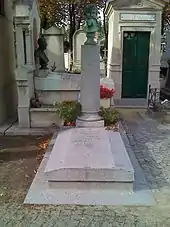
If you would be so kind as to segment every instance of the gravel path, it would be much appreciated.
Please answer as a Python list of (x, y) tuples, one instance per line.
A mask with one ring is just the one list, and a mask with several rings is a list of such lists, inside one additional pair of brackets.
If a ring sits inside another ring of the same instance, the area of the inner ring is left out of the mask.
[(104, 207), (78, 206), (53, 206), (27, 207), (23, 206), (7, 204), (0, 208), (1, 217), (0, 220), (0, 227), (34, 227), (71, 227), (170, 227), (170, 219), (168, 206), (166, 209), (154, 207), (154, 208), (144, 208), (135, 207), (137, 208), (113, 207)]
[(33, 206), (23, 205), (18, 201), (11, 203), (7, 202), (2, 204), (0, 203), (0, 227), (45, 227), (73, 227), (150, 227), (170, 227), (170, 182), (170, 126), (163, 126), (152, 120), (148, 119), (143, 119), (136, 115), (134, 117), (131, 113), (128, 117), (125, 113), (123, 124), (131, 146), (143, 170), (150, 187), (154, 194), (157, 201), (157, 206), (151, 207), (124, 207), (102, 206)]

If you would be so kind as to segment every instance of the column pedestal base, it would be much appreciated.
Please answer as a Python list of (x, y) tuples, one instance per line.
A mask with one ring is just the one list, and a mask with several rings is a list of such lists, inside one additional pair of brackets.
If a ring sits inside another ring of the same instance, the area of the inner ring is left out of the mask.
[(91, 127), (95, 128), (104, 127), (104, 120), (102, 120), (102, 118), (97, 114), (99, 113), (83, 113), (83, 115), (79, 117), (78, 118), (76, 121), (76, 126), (79, 127), (84, 127), (82, 128), (89, 127), (87, 128)]

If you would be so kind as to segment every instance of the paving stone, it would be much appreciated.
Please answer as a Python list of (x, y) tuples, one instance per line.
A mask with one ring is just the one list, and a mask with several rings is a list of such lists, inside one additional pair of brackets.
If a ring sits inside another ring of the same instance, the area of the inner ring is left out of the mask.
[(91, 226), (94, 221), (94, 217), (88, 216), (89, 217), (85, 216), (87, 217), (82, 217), (80, 221), (78, 226), (80, 227)]
[(139, 205), (137, 204), (146, 205), (151, 205), (155, 204), (155, 200), (151, 193), (149, 189), (139, 166), (134, 155), (133, 156), (130, 147), (127, 147), (130, 157), (131, 155), (131, 163), (132, 161), (135, 168), (135, 173), (136, 175), (134, 185), (134, 193), (131, 194), (132, 190), (125, 190), (119, 191), (121, 190), (115, 190), (111, 191), (108, 187), (105, 191), (105, 189), (95, 190), (90, 190), (86, 189), (80, 190), (74, 185), (76, 187), (69, 188), (68, 185), (64, 188), (57, 188), (55, 191), (47, 190), (48, 186), (48, 182), (44, 178), (44, 169), (48, 160), (47, 156), (43, 159), (36, 176), (26, 197), (25, 202), (27, 204), (31, 203), (38, 204), (71, 204), (76, 203), (84, 205), (86, 204), (97, 205), (105, 204), (116, 205)]
[[(138, 161), (144, 172), (146, 178), (149, 184), (152, 189), (159, 189), (163, 190), (164, 187), (168, 185), (169, 189), (170, 187), (170, 165), (169, 167), (170, 159), (170, 127), (163, 127), (157, 122), (150, 119), (148, 121), (147, 119), (143, 120), (141, 119), (138, 123), (137, 127), (134, 130), (132, 123), (127, 121), (125, 127), (129, 129), (127, 134), (133, 134), (134, 139), (133, 144), (135, 143), (135, 146), (133, 146), (133, 150)], [(169, 201), (165, 202), (166, 200), (162, 200), (162, 204), (168, 205)], [(170, 197), (166, 194), (167, 198)], [(170, 196), (170, 190), (169, 191)], [(144, 141), (145, 138), (145, 143)]]

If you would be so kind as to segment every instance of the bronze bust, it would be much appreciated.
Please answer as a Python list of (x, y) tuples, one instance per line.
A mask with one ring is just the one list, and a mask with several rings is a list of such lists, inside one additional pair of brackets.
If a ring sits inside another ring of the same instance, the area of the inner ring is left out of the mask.
[(38, 44), (39, 46), (37, 50), (35, 52), (35, 61), (37, 64), (37, 60), (38, 61), (41, 67), (39, 68), (42, 69), (48, 69), (47, 65), (48, 65), (49, 60), (45, 52), (44, 53), (45, 49), (46, 51), (47, 43), (44, 37), (42, 35), (38, 40)]
[(88, 4), (85, 8), (84, 12), (85, 18), (85, 26), (84, 28), (86, 33), (87, 39), (85, 43), (85, 45), (96, 45), (96, 42), (94, 40), (95, 34), (99, 29), (98, 20), (97, 22), (98, 16), (98, 11), (97, 7), (93, 4)]

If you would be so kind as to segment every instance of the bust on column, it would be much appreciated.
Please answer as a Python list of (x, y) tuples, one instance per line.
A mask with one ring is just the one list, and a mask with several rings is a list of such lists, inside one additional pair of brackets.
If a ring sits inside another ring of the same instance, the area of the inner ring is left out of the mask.
[(48, 58), (45, 52), (45, 51), (47, 47), (47, 43), (44, 37), (42, 35), (38, 40), (38, 44), (39, 46), (37, 50), (35, 52), (35, 59), (36, 63), (39, 63), (40, 65), (40, 69), (45, 69), (45, 70), (49, 68), (47, 67), (49, 59)]
[(96, 5), (90, 4), (85, 7), (85, 16), (86, 22), (84, 28), (86, 32), (87, 39), (81, 47), (81, 69), (82, 77), (80, 93), (80, 100), (82, 108), (82, 114), (78, 118), (76, 123), (77, 127), (104, 127), (104, 122), (99, 115), (100, 105), (100, 49), (95, 40), (95, 34), (98, 30), (98, 24), (97, 20), (98, 12)]
[(85, 16), (85, 20), (86, 20), (84, 29), (86, 33), (87, 39), (85, 43), (83, 44), (88, 45), (94, 45), (98, 44), (94, 41), (96, 32), (98, 31), (98, 23), (97, 19), (98, 15), (98, 10), (96, 6), (92, 4), (90, 4), (86, 6), (84, 14)]

